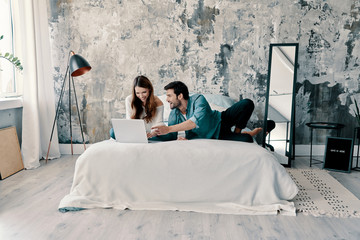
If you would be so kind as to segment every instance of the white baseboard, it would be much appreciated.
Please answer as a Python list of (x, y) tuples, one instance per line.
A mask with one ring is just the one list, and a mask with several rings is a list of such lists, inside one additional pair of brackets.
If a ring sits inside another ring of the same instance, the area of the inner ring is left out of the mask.
[[(310, 145), (295, 145), (295, 156), (310, 156)], [(312, 152), (313, 156), (324, 156), (325, 154), (325, 145), (313, 145), (313, 150)], [(71, 154), (71, 144), (59, 144), (60, 153), (63, 154)], [(73, 144), (73, 153), (76, 154), (82, 154), (84, 151), (84, 145), (82, 144)], [(353, 155), (356, 156), (357, 152), (357, 148), (354, 147), (353, 151)], [(86, 144), (86, 148), (90, 147), (93, 144)]]
[[(295, 148), (295, 155), (298, 156), (309, 156), (310, 154), (310, 145), (296, 145)], [(313, 145), (313, 155), (315, 156), (320, 155), (318, 156), (323, 156), (325, 152), (325, 145)], [(71, 154), (71, 144), (59, 144), (60, 153), (63, 154)], [(76, 154), (82, 154), (84, 151), (84, 145), (82, 144), (73, 144), (73, 153)], [(87, 148), (93, 144), (86, 144), (86, 148)]]
[[(303, 156), (308, 157), (310, 156), (310, 145), (296, 145), (295, 148), (295, 157), (299, 157)], [(325, 155), (325, 145), (313, 145), (313, 150), (312, 155), (315, 156), (319, 156), (324, 157)], [(354, 146), (353, 151), (352, 167), (356, 167), (357, 155), (357, 147)], [(322, 160), (324, 159), (320, 159), (318, 160)]]
[[(70, 154), (71, 154), (71, 144), (59, 144), (60, 155), (61, 154), (65, 154), (63, 155)], [(84, 146), (84, 144), (73, 144), (73, 154), (81, 154), (85, 151)], [(86, 148), (90, 147), (92, 145), (90, 144), (86, 144)]]
[[(295, 156), (310, 156), (310, 145), (295, 145)], [(325, 154), (325, 145), (313, 145), (312, 148), (312, 155), (317, 156), (324, 156)]]
[[(310, 156), (310, 145), (295, 145), (295, 156)], [(324, 156), (325, 154), (325, 145), (313, 145), (312, 148), (312, 155), (317, 156)], [(356, 156), (357, 154), (357, 147), (354, 146), (353, 151), (353, 156)]]

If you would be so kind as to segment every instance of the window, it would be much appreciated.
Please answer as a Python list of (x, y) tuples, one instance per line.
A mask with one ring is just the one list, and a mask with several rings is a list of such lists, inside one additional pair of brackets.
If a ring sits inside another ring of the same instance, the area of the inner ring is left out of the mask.
[(19, 94), (17, 90), (16, 80), (15, 75), (16, 77), (16, 70), (13, 64), (6, 59), (5, 58), (5, 54), (9, 52), (9, 56), (14, 56), (13, 26), (12, 13), (12, 7), (11, 0), (0, 0), (0, 23), (1, 21), (0, 30), (0, 39), (2, 35), (4, 37), (0, 41), (0, 54), (1, 52), (0, 59), (0, 98), (3, 97), (15, 96)]

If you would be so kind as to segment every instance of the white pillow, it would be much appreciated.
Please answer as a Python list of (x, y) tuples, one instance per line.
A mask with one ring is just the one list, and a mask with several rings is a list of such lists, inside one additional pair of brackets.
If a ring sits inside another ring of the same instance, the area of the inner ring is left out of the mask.
[(209, 103), (210, 106), (212, 110), (216, 110), (220, 112), (225, 111), (227, 108), (220, 106), (219, 106), (215, 104)]
[(215, 105), (223, 108), (226, 109), (232, 106), (235, 102), (232, 98), (218, 94), (203, 94), (203, 95), (207, 101), (208, 101), (210, 105)]
[(169, 115), (171, 111), (170, 106), (170, 105), (166, 100), (166, 95), (164, 94), (165, 95), (161, 95), (157, 97), (163, 102), (164, 106), (163, 120), (166, 124), (168, 121)]

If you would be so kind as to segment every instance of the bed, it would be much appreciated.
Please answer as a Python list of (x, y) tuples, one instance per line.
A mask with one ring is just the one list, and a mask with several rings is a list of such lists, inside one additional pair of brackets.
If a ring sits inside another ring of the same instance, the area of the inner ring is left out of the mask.
[(106, 208), (140, 210), (168, 210), (191, 211), (209, 213), (259, 215), (281, 214), (288, 215), (295, 215), (294, 203), (290, 201), (296, 196), (298, 189), (284, 168), (270, 152), (254, 143), (249, 143), (219, 140), (201, 139), (197, 140), (163, 142), (146, 144), (131, 144), (119, 143), (114, 140), (107, 140), (94, 144), (83, 153), (76, 162), (74, 178), (70, 193), (63, 198), (59, 205), (60, 212), (97, 208)]

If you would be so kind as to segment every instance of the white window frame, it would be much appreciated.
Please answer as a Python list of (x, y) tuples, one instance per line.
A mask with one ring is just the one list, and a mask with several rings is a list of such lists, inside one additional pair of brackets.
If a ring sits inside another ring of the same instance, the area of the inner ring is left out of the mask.
[[(0, 59), (1, 68), (5, 70), (5, 66), (7, 69), (11, 69), (9, 75), (13, 75), (12, 80), (12, 91), (7, 92), (3, 89), (1, 89), (0, 94), (0, 102), (2, 99), (18, 97), (22, 96), (23, 91), (22, 84), (22, 73), (18, 70), (9, 62), (5, 59), (1, 58)], [(4, 34), (4, 39), (0, 40), (1, 41), (11, 38), (11, 46), (5, 48), (1, 50), (1, 53), (4, 54), (8, 52), (14, 56), (18, 56), (21, 61), (21, 58), (17, 55), (17, 51), (16, 51), (19, 40), (15, 38), (16, 36), (16, 30), (14, 22), (15, 14), (13, 6), (13, 0), (6, 0), (9, 4), (10, 17), (9, 22), (11, 25), (10, 31), (5, 33), (6, 32), (0, 32), (0, 36)], [(4, 84), (1, 81), (0, 84)], [(9, 101), (4, 101), (7, 102)]]

